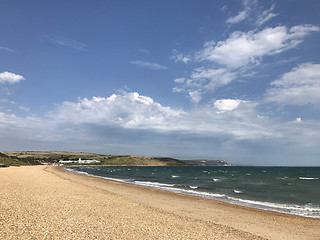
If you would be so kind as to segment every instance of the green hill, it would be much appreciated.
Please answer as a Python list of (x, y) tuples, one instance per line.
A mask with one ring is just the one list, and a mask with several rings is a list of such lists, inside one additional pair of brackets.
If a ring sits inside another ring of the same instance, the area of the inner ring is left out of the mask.
[(0, 153), (0, 166), (13, 166), (30, 165), (34, 165), (39, 164), (39, 163), (31, 159), (18, 159), (17, 157), (11, 156), (11, 157), (3, 153)]
[[(57, 163), (61, 160), (68, 161), (74, 161), (80, 158), (83, 160), (96, 160), (100, 161), (99, 163), (89, 164), (87, 165), (96, 165), (119, 166), (186, 166), (191, 165), (177, 159), (169, 158), (153, 158), (131, 155), (122, 155), (118, 156), (112, 155), (104, 155), (92, 153), (77, 153), (73, 152), (53, 151), (24, 151), (22, 152), (7, 152), (6, 154), (12, 158), (16, 158), (20, 161), (28, 161), (50, 163)], [(70, 163), (70, 165), (77, 165), (74, 163)]]

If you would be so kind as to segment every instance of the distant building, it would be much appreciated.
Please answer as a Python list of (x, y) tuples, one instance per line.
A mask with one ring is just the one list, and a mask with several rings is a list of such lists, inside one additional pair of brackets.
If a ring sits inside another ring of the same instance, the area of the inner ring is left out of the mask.
[(84, 164), (94, 163), (98, 163), (101, 161), (95, 160), (82, 160), (80, 157), (79, 160), (76, 162)]
[(83, 164), (98, 163), (102, 161), (94, 160), (83, 160), (80, 158), (77, 160), (59, 160), (59, 163), (62, 164), (68, 164), (72, 163), (79, 164)]

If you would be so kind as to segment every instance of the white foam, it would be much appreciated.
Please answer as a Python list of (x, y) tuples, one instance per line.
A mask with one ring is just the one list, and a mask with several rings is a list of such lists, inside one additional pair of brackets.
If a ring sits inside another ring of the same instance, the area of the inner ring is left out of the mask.
[(215, 182), (217, 182), (221, 181), (221, 180), (217, 178), (215, 178), (211, 179)]
[(174, 175), (170, 176), (173, 178), (180, 178), (180, 176)]
[(234, 189), (233, 191), (238, 194), (244, 193), (242, 191)]
[(197, 186), (188, 186), (192, 189), (197, 189), (199, 187)]
[(319, 178), (305, 177), (299, 177), (300, 180), (318, 180)]
[(146, 186), (153, 186), (157, 187), (155, 186), (162, 187), (172, 187), (175, 185), (173, 184), (168, 184), (156, 182), (144, 181), (134, 181), (135, 184)]
[(318, 207), (314, 207), (307, 204), (305, 205), (286, 204), (276, 203), (266, 202), (250, 200), (231, 197), (227, 197), (228, 200), (231, 200), (231, 203), (239, 204), (243, 203), (245, 205), (250, 207), (254, 207), (267, 210), (271, 210), (280, 212), (289, 213), (302, 216), (309, 217), (320, 218), (320, 206)]

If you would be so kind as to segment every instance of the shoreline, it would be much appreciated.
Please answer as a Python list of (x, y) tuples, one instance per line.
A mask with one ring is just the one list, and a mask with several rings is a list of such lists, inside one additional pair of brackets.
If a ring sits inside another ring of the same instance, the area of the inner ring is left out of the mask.
[[(320, 221), (320, 217), (316, 217), (308, 216), (301, 214), (287, 212), (284, 210), (280, 211), (282, 210), (273, 209), (272, 207), (264, 206), (260, 202), (260, 206), (258, 202), (257, 202), (249, 204), (241, 203), (241, 201), (237, 202), (236, 200), (228, 200), (228, 196), (226, 200), (217, 198), (219, 197), (214, 197), (206, 196), (205, 194), (201, 194), (201, 192), (195, 192), (185, 191), (178, 189), (172, 189), (170, 188), (168, 189), (164, 187), (151, 186), (140, 184), (132, 182), (128, 182), (124, 180), (110, 177), (105, 177), (97, 175), (93, 175), (85, 172), (76, 172), (78, 171), (71, 168), (75, 167), (79, 167), (77, 166), (59, 166), (63, 170), (68, 172), (86, 176), (103, 179), (109, 181), (115, 182), (119, 182), (124, 184), (128, 184), (133, 186), (137, 186), (155, 189), (163, 191), (171, 192), (172, 193), (198, 197), (205, 199), (212, 200), (238, 206), (246, 207), (252, 209), (257, 209), (265, 211), (285, 214), (307, 218), (315, 219), (319, 219)], [(268, 202), (268, 204), (275, 204), (277, 203)], [(112, 166), (105, 166), (108, 167), (114, 167)], [(83, 166), (86, 167), (90, 167), (88, 166)]]
[(0, 191), (0, 239), (20, 238), (57, 239), (151, 239), (308, 239), (318, 239), (320, 234), (320, 220), (241, 206), (194, 196), (175, 193), (157, 189), (138, 186), (72, 173), (58, 167), (48, 166), (38, 166), (34, 167), (11, 167), (0, 170), (0, 181), (3, 186)]

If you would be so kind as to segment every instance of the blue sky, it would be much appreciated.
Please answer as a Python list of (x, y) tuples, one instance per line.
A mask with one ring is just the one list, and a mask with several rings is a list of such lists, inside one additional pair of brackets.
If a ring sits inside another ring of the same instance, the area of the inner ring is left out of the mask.
[(45, 150), (58, 150), (92, 152), (107, 154), (134, 154), (146, 156), (166, 156), (184, 159), (224, 159), (234, 164), (251, 165), (297, 165), (320, 166), (320, 46), (320, 2), (316, 0), (298, 1), (291, 0), (271, 1), (254, 0), (200, 1), (28, 1), (0, 0), (0, 30), (0, 151)]

